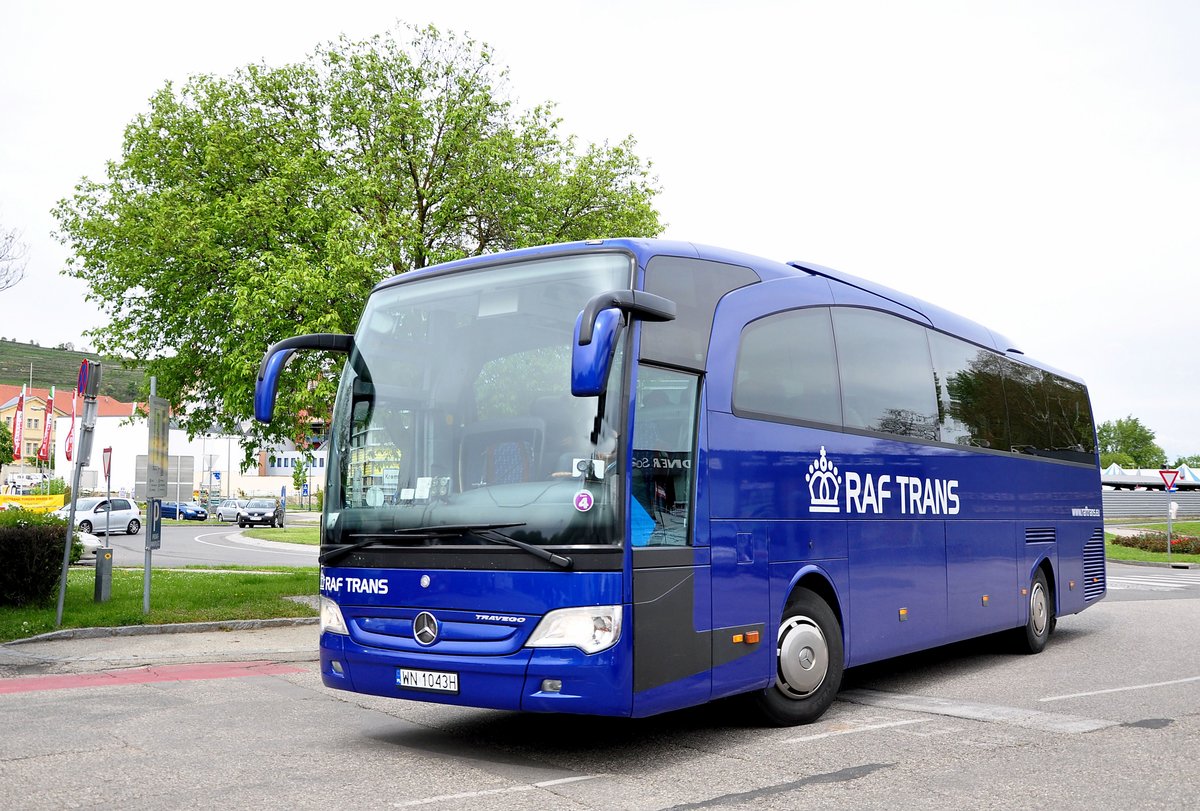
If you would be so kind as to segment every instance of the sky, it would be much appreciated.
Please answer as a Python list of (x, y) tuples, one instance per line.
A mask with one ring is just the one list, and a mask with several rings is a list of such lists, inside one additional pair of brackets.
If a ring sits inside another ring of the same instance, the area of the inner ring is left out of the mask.
[(0, 294), (0, 338), (91, 347), (83, 332), (104, 322), (99, 304), (85, 300), (86, 285), (61, 274), (69, 253), (55, 238), (51, 210), (84, 177), (104, 181), (106, 161), (119, 159), (123, 129), (162, 85), (200, 74), (225, 76), (250, 63), (296, 63), (341, 34), (360, 40), (410, 23), (466, 33), (493, 46), (521, 108), (552, 100), (566, 132), (586, 142), (617, 142), (632, 133), (664, 190), (655, 202), (667, 227), (663, 236), (735, 249), (777, 260), (815, 262), (888, 285), (974, 319), (1005, 336), (1030, 356), (1086, 380), (1098, 422), (1134, 416), (1153, 431), (1169, 458), (1200, 453), (1200, 318), (1200, 47), (1200, 4), (1190, 0), (976, 0), (702, 1), (632, 0), (308, 2), (83, 2), (3, 0), (0, 20), (0, 228), (18, 230), (29, 251), (25, 280)]

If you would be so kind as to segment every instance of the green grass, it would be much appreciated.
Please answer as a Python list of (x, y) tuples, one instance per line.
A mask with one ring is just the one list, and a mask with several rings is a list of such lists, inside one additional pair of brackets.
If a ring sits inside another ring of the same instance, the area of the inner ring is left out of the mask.
[[(316, 609), (284, 598), (295, 595), (316, 595), (318, 590), (317, 568), (229, 569), (223, 573), (191, 569), (152, 569), (150, 614), (143, 614), (143, 574), (141, 569), (117, 569), (112, 572), (111, 599), (103, 603), (94, 602), (95, 572), (92, 568), (72, 567), (69, 574), (61, 628), (110, 627), (195, 622), (317, 616)], [(18, 607), (0, 606), (0, 643), (56, 630), (57, 591), (47, 605)]]
[(264, 540), (309, 545), (319, 545), (319, 527), (315, 525), (297, 525), (293, 524), (280, 528), (263, 528), (251, 527), (240, 530), (241, 534), (251, 538)]

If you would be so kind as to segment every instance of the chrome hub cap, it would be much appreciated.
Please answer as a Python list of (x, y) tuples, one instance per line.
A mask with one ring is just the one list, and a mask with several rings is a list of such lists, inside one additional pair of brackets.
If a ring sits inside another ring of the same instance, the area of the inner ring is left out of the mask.
[(1033, 629), (1036, 635), (1040, 637), (1045, 633), (1048, 623), (1048, 609), (1047, 596), (1040, 583), (1036, 583), (1032, 589), (1030, 599), (1030, 616)]
[(796, 616), (783, 620), (778, 635), (778, 672), (776, 684), (777, 689), (789, 698), (802, 699), (810, 695), (820, 687), (827, 673), (829, 661), (828, 645), (818, 625), (808, 617)]

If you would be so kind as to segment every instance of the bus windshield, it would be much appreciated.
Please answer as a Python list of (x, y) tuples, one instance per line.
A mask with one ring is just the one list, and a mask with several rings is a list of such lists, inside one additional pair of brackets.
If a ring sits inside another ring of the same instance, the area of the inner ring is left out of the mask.
[[(325, 544), (362, 544), (377, 536), (384, 544), (417, 546), (494, 542), (496, 532), (529, 545), (619, 544), (618, 499), (622, 491), (615, 456), (619, 396), (573, 398), (570, 383), (571, 345), (576, 317), (590, 298), (604, 291), (631, 288), (633, 260), (624, 253), (601, 253), (522, 262), (405, 280), (376, 289), (369, 301), (340, 381), (330, 436)], [(609, 386), (620, 390), (623, 347), (618, 344)], [(460, 531), (422, 532), (414, 530), (449, 527)], [(603, 401), (614, 413), (598, 413)]]

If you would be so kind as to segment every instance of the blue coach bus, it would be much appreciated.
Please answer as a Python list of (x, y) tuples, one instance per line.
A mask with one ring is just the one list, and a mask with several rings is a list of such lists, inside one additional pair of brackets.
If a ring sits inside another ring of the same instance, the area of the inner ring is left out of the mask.
[(389, 278), (373, 290), (355, 335), (304, 335), (275, 343), (262, 358), (255, 416), (270, 421), (279, 375), (294, 350), (315, 349), (347, 354), (332, 415), (321, 543), (320, 669), (326, 686), (367, 694), (497, 709), (642, 717), (737, 694), (750, 695), (771, 723), (803, 724), (820, 717), (837, 695), (844, 668), (1004, 630), (1023, 651), (1040, 652), (1060, 616), (1080, 612), (1106, 594), (1099, 469), (1089, 396), (1081, 381), (1031, 361), (994, 332), (910, 296), (809, 263), (785, 264), (688, 243), (621, 239), (548, 246), (462, 260)]

